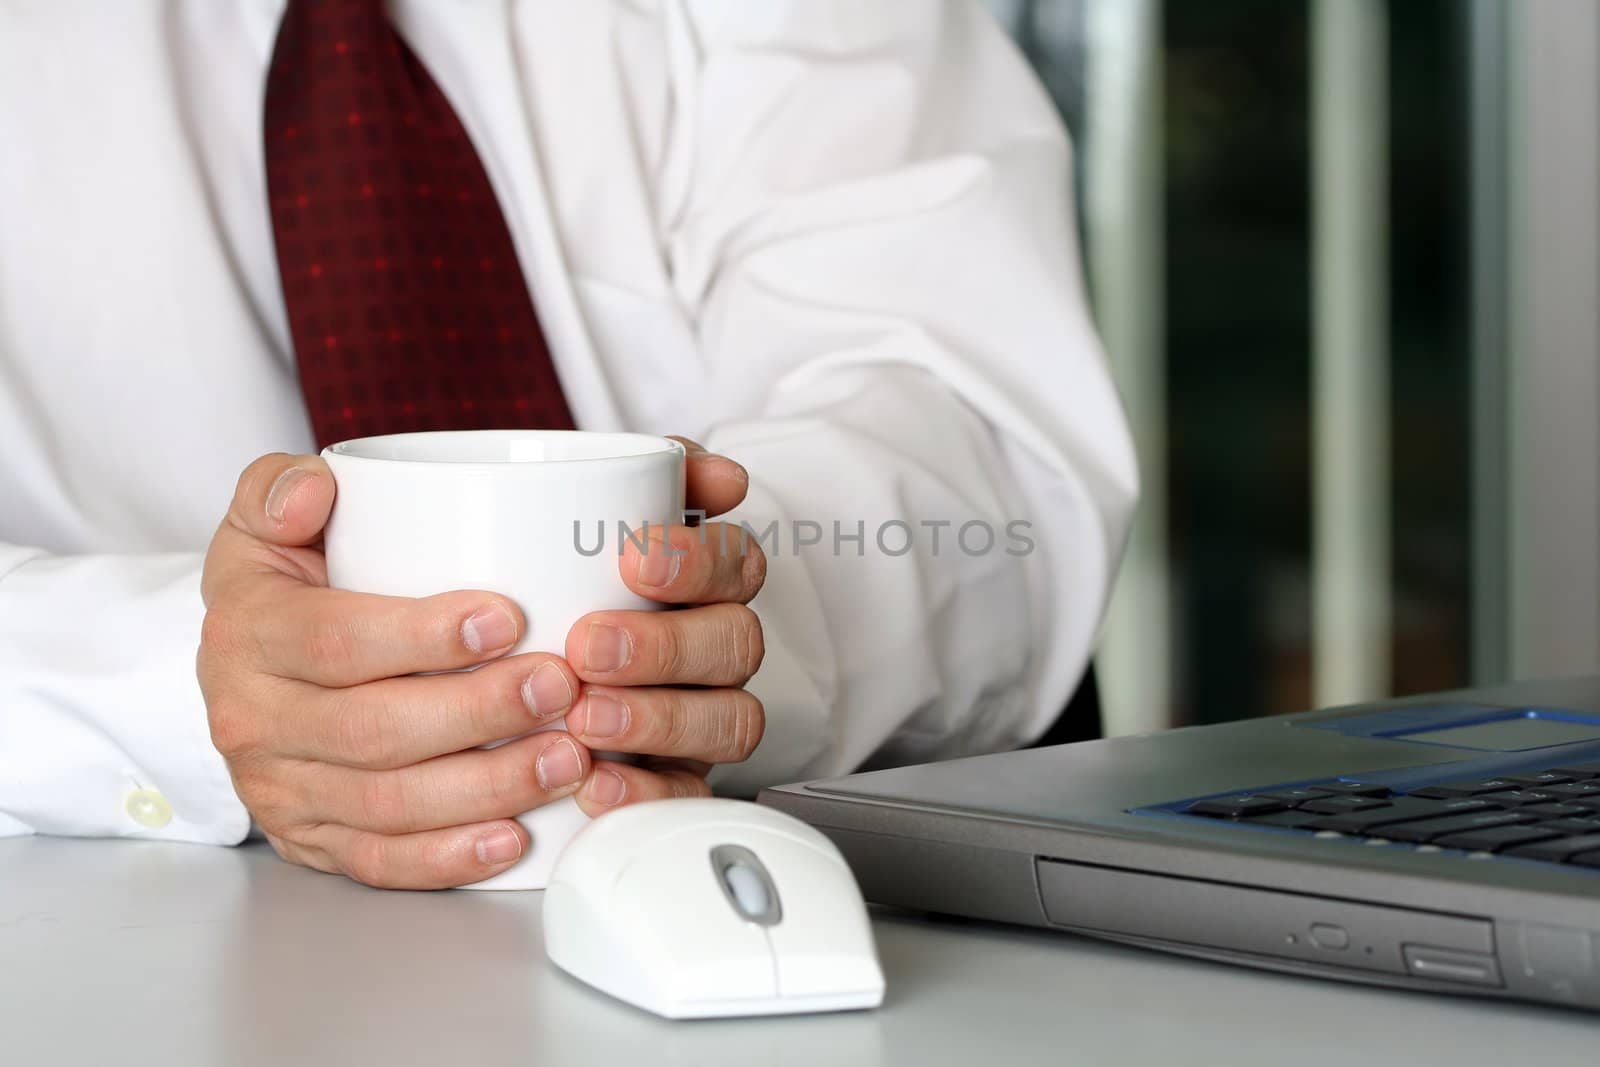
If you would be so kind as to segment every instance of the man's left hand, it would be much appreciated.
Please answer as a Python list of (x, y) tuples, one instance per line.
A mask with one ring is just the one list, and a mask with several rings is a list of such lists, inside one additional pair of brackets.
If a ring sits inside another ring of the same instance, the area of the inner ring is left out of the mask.
[[(679, 610), (594, 612), (579, 620), (568, 634), (565, 656), (583, 683), (581, 694), (566, 719), (569, 732), (592, 749), (639, 754), (639, 765), (597, 759), (577, 795), (580, 806), (592, 816), (627, 803), (660, 798), (709, 795), (705, 777), (714, 764), (746, 760), (762, 737), (765, 713), (759, 700), (743, 688), (759, 667), (764, 651), (761, 623), (747, 604), (763, 585), (767, 562), (759, 544), (738, 526), (712, 522), (696, 526), (652, 527), (644, 550), (627, 540), (619, 564), (623, 580), (633, 592)], [(689, 507), (713, 517), (737, 506), (747, 493), (748, 475), (739, 464), (679, 437), (686, 448), (686, 488)]]

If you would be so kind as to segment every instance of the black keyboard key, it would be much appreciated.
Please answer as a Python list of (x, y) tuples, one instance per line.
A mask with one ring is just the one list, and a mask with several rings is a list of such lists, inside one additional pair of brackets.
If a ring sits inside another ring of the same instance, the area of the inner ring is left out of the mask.
[(1247, 825), (1261, 825), (1297, 829), (1306, 829), (1311, 822), (1318, 820), (1320, 816), (1310, 813), (1291, 809), (1257, 816), (1246, 816)]
[(1289, 805), (1280, 800), (1253, 794), (1240, 794), (1197, 801), (1187, 807), (1187, 813), (1225, 818), (1239, 818), (1285, 810)]
[(1501, 774), (1499, 777), (1521, 786), (1537, 787), (1570, 783), (1575, 778), (1554, 770), (1526, 772)]
[(1515, 807), (1554, 802), (1563, 799), (1546, 789), (1523, 788), (1523, 789), (1485, 794), (1481, 794), (1477, 798), (1496, 805), (1506, 807)]
[(1436, 838), (1468, 831), (1531, 822), (1532, 818), (1517, 811), (1485, 811), (1385, 826), (1373, 831), (1375, 835), (1391, 840), (1416, 843), (1430, 842)]
[(1478, 851), (1495, 852), (1514, 847), (1560, 836), (1537, 826), (1509, 825), (1493, 827), (1437, 838), (1432, 843), (1442, 847)]
[(1552, 794), (1562, 799), (1578, 799), (1586, 797), (1600, 797), (1600, 781), (1583, 781), (1543, 786), (1539, 786), (1539, 791)]
[(1592, 852), (1582, 853), (1569, 858), (1568, 862), (1572, 864), (1585, 867), (1600, 868), (1600, 851), (1594, 851)]
[(1372, 797), (1352, 795), (1339, 795), (1319, 798), (1307, 801), (1299, 805), (1299, 811), (1327, 815), (1331, 815), (1389, 806), (1389, 801)]
[(1564, 774), (1576, 779), (1600, 778), (1600, 761), (1568, 764), (1552, 769), (1557, 773)]
[(1440, 798), (1473, 796), (1500, 791), (1516, 789), (1519, 784), (1504, 778), (1495, 778), (1462, 780), (1439, 783), (1409, 791), (1408, 795), (1422, 797)]
[(1283, 801), (1288, 804), (1294, 805), (1310, 799), (1332, 795), (1324, 790), (1312, 787), (1277, 789), (1266, 791), (1256, 795), (1263, 796)]
[(1566, 818), (1591, 816), (1595, 814), (1592, 810), (1576, 804), (1556, 802), (1548, 802), (1520, 807), (1517, 810), (1545, 818)]
[(1474, 798), (1454, 798), (1439, 800), (1406, 797), (1395, 797), (1387, 807), (1345, 813), (1323, 817), (1308, 825), (1308, 829), (1337, 831), (1342, 833), (1379, 835), (1376, 828), (1389, 824), (1418, 820), (1431, 817), (1491, 809), (1490, 805)]
[[(1592, 815), (1584, 818), (1563, 818), (1541, 821), (1537, 825), (1541, 828), (1568, 835), (1574, 836), (1600, 833), (1600, 819)], [(1516, 815), (1532, 812), (1534, 808), (1521, 808), (1515, 811)]]
[(1387, 786), (1351, 781), (1329, 781), (1316, 783), (1308, 788), (1318, 789), (1330, 793), (1376, 797), (1388, 797), (1393, 791)]
[(1541, 860), (1552, 862), (1565, 862), (1569, 857), (1585, 852), (1600, 849), (1600, 834), (1593, 834), (1589, 836), (1557, 838), (1516, 847), (1506, 850), (1507, 854), (1523, 858)]

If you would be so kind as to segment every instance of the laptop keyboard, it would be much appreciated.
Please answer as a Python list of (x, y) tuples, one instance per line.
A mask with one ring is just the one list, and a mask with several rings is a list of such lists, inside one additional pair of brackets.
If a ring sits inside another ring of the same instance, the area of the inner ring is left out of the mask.
[(1405, 843), (1426, 851), (1458, 850), (1600, 869), (1600, 761), (1561, 765), (1544, 770), (1482, 778), (1443, 781), (1401, 792), (1382, 785), (1340, 780), (1201, 799), (1181, 809), (1188, 814), (1237, 823), (1301, 831), (1323, 837), (1355, 837), (1375, 843)]

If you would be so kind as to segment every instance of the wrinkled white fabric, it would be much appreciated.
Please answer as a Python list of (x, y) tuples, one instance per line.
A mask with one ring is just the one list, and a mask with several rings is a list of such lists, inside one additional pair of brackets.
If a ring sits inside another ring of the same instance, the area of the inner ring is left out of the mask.
[[(573, 411), (583, 429), (686, 433), (748, 465), (753, 492), (735, 517), (778, 537), (759, 610), (769, 654), (752, 687), (768, 707), (768, 735), (750, 762), (717, 770), (714, 781), (731, 792), (860, 766), (990, 751), (1024, 742), (1050, 723), (1082, 673), (1137, 494), (1132, 449), (1085, 304), (1072, 225), (1068, 145), (1050, 103), (1000, 30), (968, 2), (827, 0), (399, 0), (393, 17), (461, 114), (497, 190)], [(82, 0), (0, 6), (0, 832), (146, 836), (224, 843), (242, 839), (249, 822), (210, 743), (194, 674), (201, 555), (242, 467), (261, 452), (309, 450), (265, 204), (260, 122), (263, 80), (282, 0)], [(159, 790), (176, 814), (162, 827), (134, 819), (126, 799), (134, 789)], [(970, 522), (996, 531), (992, 550), (968, 553), (956, 536)], [(1027, 553), (1005, 531), (1027, 522)]]

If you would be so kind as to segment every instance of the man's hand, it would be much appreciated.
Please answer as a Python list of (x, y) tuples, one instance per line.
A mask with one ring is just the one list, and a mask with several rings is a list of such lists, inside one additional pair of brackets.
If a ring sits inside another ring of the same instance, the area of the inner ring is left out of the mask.
[[(767, 562), (759, 545), (736, 525), (709, 523), (695, 527), (652, 528), (644, 552), (629, 540), (620, 561), (621, 576), (630, 589), (644, 597), (682, 609), (658, 612), (605, 611), (587, 615), (572, 628), (564, 651), (585, 686), (566, 722), (571, 733), (591, 748), (642, 754), (640, 766), (597, 760), (578, 795), (579, 805), (592, 816), (629, 802), (710, 793), (705, 778), (712, 764), (745, 760), (759, 743), (765, 723), (761, 702), (743, 688), (760, 665), (764, 651), (760, 621), (747, 604), (763, 586)], [(716, 516), (738, 505), (748, 489), (748, 475), (740, 465), (680, 438), (687, 449), (687, 494), (689, 507)]]
[[(523, 632), (524, 616), (507, 598), (481, 591), (457, 591), (420, 599), (374, 596), (329, 589), (319, 540), (334, 498), (333, 477), (320, 457), (273, 454), (258, 459), (242, 474), (232, 504), (207, 553), (202, 588), (207, 610), (197, 665), (214, 742), (227, 761), (236, 791), (279, 854), (288, 860), (385, 888), (437, 888), (479, 882), (519, 860), (529, 841), (513, 816), (574, 792), (590, 772), (590, 752), (565, 731), (543, 731), (488, 750), (476, 746), (521, 735), (569, 711), (579, 682), (562, 658), (538, 653), (501, 659)], [(476, 671), (409, 677), (418, 672), (449, 671), (480, 664)]]

